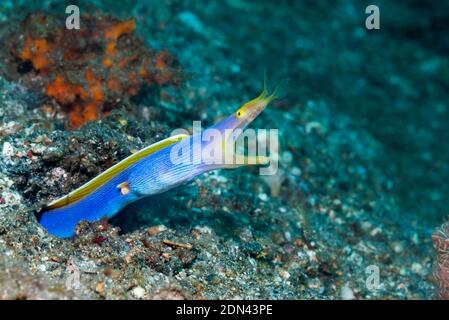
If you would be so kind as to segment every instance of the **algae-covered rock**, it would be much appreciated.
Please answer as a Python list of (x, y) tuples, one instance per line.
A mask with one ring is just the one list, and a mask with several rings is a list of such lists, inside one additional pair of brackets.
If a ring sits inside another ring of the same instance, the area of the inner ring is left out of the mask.
[[(430, 299), (438, 297), (433, 272), (436, 261), (440, 278), (447, 268), (440, 253), (438, 260), (432, 248), (431, 232), (447, 219), (447, 193), (444, 180), (449, 170), (447, 135), (449, 115), (445, 88), (449, 82), (445, 41), (439, 42), (445, 22), (437, 6), (429, 3), (378, 1), (382, 11), (381, 30), (368, 31), (364, 25), (365, 9), (359, 2), (347, 1), (330, 6), (327, 1), (277, 3), (273, 2), (224, 1), (207, 4), (185, 1), (144, 1), (129, 2), (79, 1), (83, 21), (94, 29), (82, 31), (82, 39), (60, 36), (65, 9), (58, 1), (0, 3), (0, 22), (9, 27), (1, 29), (0, 98), (0, 298), (11, 299)], [(175, 128), (192, 129), (192, 120), (201, 120), (204, 129), (234, 112), (239, 107), (262, 91), (264, 68), (270, 89), (279, 81), (284, 91), (250, 126), (254, 128), (279, 130), (278, 170), (274, 176), (261, 176), (257, 167), (211, 171), (169, 191), (134, 202), (109, 221), (80, 222), (72, 239), (59, 239), (48, 234), (38, 222), (39, 211), (49, 203), (75, 189), (137, 150), (169, 136)], [(148, 58), (152, 61), (146, 74), (141, 74), (134, 84), (127, 74), (138, 72)], [(112, 77), (127, 85), (115, 91), (107, 86)], [(79, 60), (63, 55), (78, 47)], [(91, 107), (102, 112), (91, 118), (85, 111)], [(181, 66), (184, 80), (180, 86), (175, 77)], [(43, 38), (50, 51), (35, 48)], [(120, 60), (137, 54), (136, 58), (120, 67)], [(444, 247), (444, 236), (433, 238), (437, 246)], [(158, 52), (170, 52), (176, 63), (168, 55), (157, 59)], [(66, 125), (74, 119), (82, 121), (70, 128)], [(102, 99), (98, 95), (97, 80), (101, 83)], [(26, 21), (18, 28), (10, 28), (18, 21)], [(111, 66), (103, 59), (113, 57)], [(106, 35), (114, 29), (116, 37)], [(96, 77), (85, 76), (90, 70)]]

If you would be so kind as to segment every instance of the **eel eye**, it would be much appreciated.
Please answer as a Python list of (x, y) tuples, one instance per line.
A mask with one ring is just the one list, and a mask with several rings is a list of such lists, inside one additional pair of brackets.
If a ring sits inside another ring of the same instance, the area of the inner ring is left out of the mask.
[(242, 112), (240, 111), (237, 112), (237, 116), (239, 119), (242, 115)]

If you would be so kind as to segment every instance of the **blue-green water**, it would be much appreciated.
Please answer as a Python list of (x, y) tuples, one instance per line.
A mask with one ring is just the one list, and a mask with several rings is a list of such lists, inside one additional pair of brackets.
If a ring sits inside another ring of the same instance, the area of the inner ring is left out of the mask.
[[(66, 295), (94, 298), (142, 298), (125, 291), (130, 285), (144, 288), (146, 298), (156, 296), (163, 286), (159, 277), (173, 281), (186, 298), (306, 298), (371, 298), (422, 299), (438, 297), (432, 274), (436, 257), (431, 244), (431, 233), (448, 219), (449, 190), (446, 186), (449, 173), (449, 109), (447, 94), (449, 79), (448, 1), (377, 1), (380, 29), (366, 28), (368, 1), (254, 1), (230, 0), (217, 2), (163, 1), (75, 1), (81, 12), (79, 32), (56, 42), (66, 16), (64, 2), (3, 1), (0, 5), (1, 57), (0, 141), (2, 145), (1, 204), (5, 213), (0, 236), (15, 244), (0, 248), (5, 257), (9, 246), (25, 261), (23, 273), (38, 267), (38, 247), (46, 257), (60, 256), (58, 262), (45, 262), (41, 276), (57, 282), (65, 278), (67, 263), (73, 258), (94, 261), (101, 270), (110, 269), (127, 275), (123, 279), (111, 278), (116, 291), (64, 291)], [(193, 120), (201, 120), (207, 128), (261, 92), (265, 70), (270, 87), (283, 83), (283, 97), (273, 102), (250, 127), (279, 130), (279, 173), (273, 177), (259, 177), (256, 167), (212, 172), (161, 195), (139, 201), (120, 212), (105, 231), (89, 225), (67, 246), (40, 231), (33, 214), (51, 201), (67, 193), (137, 150), (169, 135), (175, 128), (191, 128)], [(104, 64), (108, 43), (102, 32), (113, 29), (116, 20), (134, 19), (136, 29), (117, 38), (113, 68)], [(48, 41), (50, 50), (43, 55), (48, 65), (39, 67), (38, 53), (24, 54), (28, 35)], [(155, 77), (133, 74), (143, 60), (157, 67), (157, 51), (170, 53)], [(365, 286), (367, 266), (379, 266), (382, 275), (380, 287), (373, 291)], [(85, 73), (91, 70), (100, 84), (101, 99), (91, 98), (95, 90)], [(26, 12), (36, 16), (39, 10), (51, 18), (21, 24)], [(163, 246), (166, 239), (193, 244), (193, 250)], [(58, 75), (70, 84), (54, 94), (49, 88)], [(25, 285), (31, 298), (46, 296), (46, 283), (40, 291)], [(37, 234), (39, 245), (30, 248), (18, 244)], [(94, 102), (101, 112), (90, 119), (85, 110)], [(118, 69), (120, 58), (134, 55), (133, 62)], [(103, 279), (89, 275), (85, 280), (86, 288)], [(69, 54), (70, 59), (57, 52), (62, 45)], [(122, 85), (117, 89), (107, 81), (113, 78)], [(4, 281), (12, 296), (18, 292)], [(73, 129), (74, 120), (84, 123)], [(73, 100), (64, 95), (71, 90)]]

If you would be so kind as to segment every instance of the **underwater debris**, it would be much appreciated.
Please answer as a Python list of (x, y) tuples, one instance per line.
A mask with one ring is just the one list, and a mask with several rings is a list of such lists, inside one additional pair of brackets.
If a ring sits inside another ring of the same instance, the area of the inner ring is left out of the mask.
[(68, 114), (70, 128), (77, 128), (88, 122), (106, 115), (121, 102), (136, 94), (144, 84), (161, 86), (178, 83), (180, 79), (180, 71), (175, 65), (174, 57), (167, 51), (155, 52), (134, 35), (135, 21), (131, 19), (122, 21), (112, 17), (86, 15), (82, 17), (83, 24), (80, 30), (69, 30), (65, 28), (64, 17), (41, 13), (36, 13), (28, 16), (21, 24), (20, 29), (10, 36), (9, 44), (11, 73), (7, 76), (20, 80), (27, 86), (42, 90), (47, 95), (64, 107)]
[(436, 267), (434, 274), (436, 280), (439, 287), (439, 297), (442, 299), (449, 300), (449, 223), (445, 223), (440, 227), (441, 228), (432, 234), (432, 239), (437, 256)]
[(191, 244), (187, 243), (182, 243), (174, 242), (170, 240), (165, 239), (164, 241), (163, 239), (163, 244), (164, 244), (171, 247), (176, 248), (181, 248), (189, 250), (190, 250), (194, 247)]

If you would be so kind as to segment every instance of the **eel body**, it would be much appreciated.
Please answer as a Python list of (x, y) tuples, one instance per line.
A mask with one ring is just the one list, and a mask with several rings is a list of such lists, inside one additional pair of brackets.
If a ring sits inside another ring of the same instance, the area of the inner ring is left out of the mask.
[[(91, 222), (97, 221), (104, 217), (111, 218), (127, 205), (144, 197), (161, 193), (192, 179), (204, 172), (216, 169), (237, 167), (243, 165), (215, 164), (208, 164), (201, 161), (200, 156), (193, 151), (181, 156), (189, 157), (188, 161), (181, 161), (174, 163), (172, 157), (174, 148), (181, 149), (187, 147), (195, 151), (194, 143), (199, 140), (202, 146), (206, 147), (212, 143), (223, 145), (230, 142), (226, 134), (229, 130), (242, 129), (261, 113), (270, 101), (275, 98), (275, 93), (269, 95), (265, 88), (260, 96), (246, 103), (230, 116), (212, 127), (222, 133), (224, 138), (220, 141), (203, 142), (201, 138), (196, 140), (201, 133), (194, 135), (179, 135), (168, 138), (154, 144), (128, 157), (69, 194), (50, 203), (42, 212), (39, 219), (40, 224), (52, 235), (63, 238), (68, 238), (74, 235), (78, 223), (83, 220)], [(259, 164), (266, 163), (267, 159), (262, 157), (258, 157), (252, 161), (248, 161), (244, 164)], [(200, 161), (195, 161), (195, 157), (200, 157)]]

